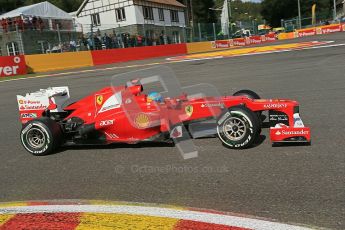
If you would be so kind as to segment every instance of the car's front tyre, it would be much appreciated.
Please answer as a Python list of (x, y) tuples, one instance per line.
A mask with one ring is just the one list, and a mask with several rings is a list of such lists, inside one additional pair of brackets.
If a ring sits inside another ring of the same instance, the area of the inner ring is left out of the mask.
[(249, 90), (241, 90), (233, 94), (233, 96), (243, 96), (247, 97), (251, 99), (261, 99), (259, 95), (253, 91)]
[(243, 149), (251, 147), (260, 134), (260, 122), (256, 114), (247, 108), (242, 106), (237, 106), (231, 108), (227, 111), (222, 114), (218, 120), (217, 127), (218, 136), (224, 145), (229, 148), (234, 149)]
[(52, 153), (60, 146), (60, 142), (62, 134), (61, 129), (59, 124), (52, 120), (48, 118), (43, 118), (39, 119), (33, 120), (24, 125), (21, 131), (20, 138), (21, 136), (21, 142), (25, 149), (30, 153), (35, 156), (43, 156), (48, 155)]

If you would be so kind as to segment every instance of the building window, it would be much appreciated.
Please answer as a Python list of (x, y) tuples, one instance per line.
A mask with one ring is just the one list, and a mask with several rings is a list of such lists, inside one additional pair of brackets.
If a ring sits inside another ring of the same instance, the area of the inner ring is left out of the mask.
[(148, 7), (144, 6), (143, 9), (144, 20), (145, 19), (150, 20), (154, 20), (153, 11), (152, 7)]
[(179, 31), (173, 31), (172, 34), (173, 39), (173, 43), (181, 43), (180, 35)]
[(7, 48), (8, 56), (14, 56), (19, 55), (19, 48), (17, 43), (15, 42), (9, 42), (11, 43), (7, 43)]
[(125, 8), (118, 8), (120, 9), (116, 9), (116, 19), (118, 22), (123, 21), (127, 20), (126, 19)]
[(159, 18), (160, 21), (164, 21), (165, 20), (164, 17), (164, 10), (162, 8), (158, 8)]
[(92, 25), (96, 26), (100, 26), (101, 24), (100, 20), (100, 16), (99, 13), (96, 13), (91, 15), (91, 19)]
[(171, 17), (171, 21), (174, 22), (179, 22), (179, 20), (178, 11), (174, 10), (172, 10), (170, 11)]

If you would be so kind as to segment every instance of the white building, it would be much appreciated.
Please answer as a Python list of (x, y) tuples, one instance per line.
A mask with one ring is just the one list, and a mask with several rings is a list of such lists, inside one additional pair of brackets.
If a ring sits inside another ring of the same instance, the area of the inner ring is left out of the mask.
[(163, 35), (168, 38), (169, 43), (179, 43), (184, 41), (186, 27), (185, 6), (176, 0), (85, 0), (82, 4), (77, 12), (77, 21), (83, 25), (84, 33), (87, 33), (99, 31), (110, 34), (128, 33), (132, 36), (138, 34), (142, 35), (150, 39), (159, 39), (159, 37)]

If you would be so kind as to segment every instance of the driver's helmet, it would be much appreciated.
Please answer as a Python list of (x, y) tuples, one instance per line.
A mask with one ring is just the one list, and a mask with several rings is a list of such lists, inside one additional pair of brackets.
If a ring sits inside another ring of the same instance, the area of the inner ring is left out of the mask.
[(156, 92), (150, 92), (147, 96), (147, 102), (151, 102), (153, 101), (158, 102), (160, 103), (164, 101), (162, 95), (160, 93)]

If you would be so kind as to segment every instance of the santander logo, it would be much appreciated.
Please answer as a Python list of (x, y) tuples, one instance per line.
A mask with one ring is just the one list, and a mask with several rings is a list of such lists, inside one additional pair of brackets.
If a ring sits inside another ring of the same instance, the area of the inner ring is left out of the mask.
[(298, 131), (291, 131), (281, 130), (283, 131), (278, 131), (275, 133), (277, 136), (284, 135), (288, 136), (289, 135), (308, 135), (309, 133), (309, 131), (302, 130)]

